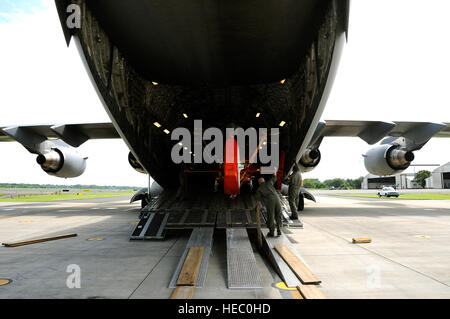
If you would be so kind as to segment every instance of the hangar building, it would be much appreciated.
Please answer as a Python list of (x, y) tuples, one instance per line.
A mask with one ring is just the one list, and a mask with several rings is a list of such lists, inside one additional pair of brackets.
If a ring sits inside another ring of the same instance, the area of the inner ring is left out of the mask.
[(421, 188), (419, 184), (415, 183), (414, 181), (415, 173), (401, 173), (403, 174), (398, 174), (390, 176), (386, 176), (382, 177), (375, 175), (369, 174), (365, 176), (361, 186), (362, 189), (379, 189), (385, 186), (393, 186), (397, 189), (408, 189)]
[[(365, 177), (360, 188), (365, 189), (379, 189), (385, 186), (394, 186), (398, 189), (409, 189), (422, 188), (414, 181), (415, 173), (403, 173), (391, 176), (386, 176), (382, 177), (370, 174)], [(437, 168), (432, 172), (432, 176), (426, 179), (426, 188), (435, 189), (450, 189), (450, 162), (449, 162)]]
[(439, 167), (432, 172), (432, 176), (426, 179), (426, 188), (441, 189), (450, 189), (450, 162), (447, 163)]

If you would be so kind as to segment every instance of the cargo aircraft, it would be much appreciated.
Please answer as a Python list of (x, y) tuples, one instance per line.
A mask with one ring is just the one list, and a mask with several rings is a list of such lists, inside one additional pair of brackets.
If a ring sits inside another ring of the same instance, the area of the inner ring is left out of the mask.
[[(235, 156), (230, 160), (225, 157), (223, 163), (174, 163), (170, 152), (176, 143), (171, 137), (173, 130), (182, 127), (195, 134), (194, 121), (201, 120), (204, 128), (213, 127), (224, 131), (228, 128), (278, 128), (278, 147), (277, 188), (281, 189), (283, 180), (290, 172), (294, 163), (298, 163), (303, 173), (313, 170), (321, 160), (320, 145), (325, 136), (356, 136), (373, 145), (381, 141), (364, 155), (366, 168), (371, 173), (382, 176), (398, 173), (408, 168), (414, 159), (414, 152), (420, 150), (433, 136), (450, 137), (450, 123), (362, 121), (320, 121), (332, 87), (342, 51), (347, 40), (350, 0), (266, 0), (262, 1), (248, 0), (130, 0), (126, 1), (116, 0), (55, 0), (67, 44), (74, 41), (100, 101), (111, 119), (111, 123), (57, 123), (38, 125), (0, 127), (0, 141), (17, 141), (37, 157), (37, 164), (48, 174), (63, 178), (79, 177), (85, 170), (87, 158), (75, 149), (90, 139), (122, 138), (129, 149), (129, 162), (134, 169), (152, 177), (157, 188), (193, 191), (203, 196), (218, 183), (223, 186), (223, 192), (233, 198), (249, 189), (260, 172), (261, 163), (249, 161), (262, 147), (270, 147), (274, 137), (269, 134), (257, 148), (248, 150), (242, 161)], [(146, 205), (152, 192), (150, 187), (135, 195), (133, 200), (141, 200)]]

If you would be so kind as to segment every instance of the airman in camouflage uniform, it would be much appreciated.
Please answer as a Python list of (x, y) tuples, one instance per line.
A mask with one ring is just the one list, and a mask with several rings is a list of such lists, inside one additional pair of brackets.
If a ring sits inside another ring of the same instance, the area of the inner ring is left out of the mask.
[(297, 165), (295, 164), (293, 168), (293, 174), (288, 178), (289, 184), (288, 182), (289, 187), (288, 192), (288, 198), (291, 211), (291, 219), (298, 219), (298, 205), (302, 180), (301, 174)]
[(276, 221), (277, 232), (277, 236), (281, 235), (282, 220), (281, 213), (281, 207), (280, 200), (274, 185), (277, 179), (276, 175), (274, 175), (267, 181), (262, 177), (258, 179), (259, 186), (256, 192), (256, 200), (263, 203), (266, 208), (268, 217), (268, 224), (269, 230), (268, 237), (273, 237), (275, 229), (275, 223)]

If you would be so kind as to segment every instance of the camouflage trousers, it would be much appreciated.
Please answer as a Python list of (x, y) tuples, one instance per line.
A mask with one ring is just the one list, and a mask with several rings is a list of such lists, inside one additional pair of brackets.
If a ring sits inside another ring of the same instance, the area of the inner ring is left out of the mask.
[(282, 226), (282, 222), (281, 205), (279, 199), (276, 197), (272, 197), (274, 198), (269, 198), (264, 201), (264, 204), (267, 210), (268, 220), (268, 226), (270, 233), (274, 233), (275, 229), (275, 223), (278, 231), (279, 230), (280, 230)]
[(300, 189), (289, 189), (288, 197), (290, 209), (292, 214), (291, 217), (294, 218), (298, 218), (298, 206), (300, 191)]

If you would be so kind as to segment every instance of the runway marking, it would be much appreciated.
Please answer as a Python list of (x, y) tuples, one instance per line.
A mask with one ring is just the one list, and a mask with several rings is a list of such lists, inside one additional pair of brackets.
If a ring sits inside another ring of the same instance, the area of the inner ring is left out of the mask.
[(0, 286), (4, 286), (10, 284), (12, 281), (13, 280), (0, 278)]
[(33, 221), (31, 220), (22, 220), (18, 222), (22, 223), (30, 223)]
[(19, 215), (4, 216), (0, 216), (0, 219), (8, 219), (12, 218), (26, 216), (30, 214), (17, 214)]
[(286, 282), (279, 282), (275, 284), (275, 287), (281, 290), (297, 291), (297, 288), (296, 287), (290, 288), (292, 287), (287, 287), (285, 283)]
[(423, 209), (426, 211), (435, 211), (437, 209)]
[(88, 241), (101, 241), (105, 239), (103, 238), (101, 238), (97, 237), (95, 238), (89, 238)]
[[(88, 209), (97, 210), (103, 209), (99, 207), (85, 207), (82, 205), (78, 205), (77, 208), (72, 209), (68, 210), (57, 210), (57, 205), (61, 207), (60, 203), (58, 203), (53, 206), (34, 206), (30, 207), (28, 206), (22, 207), (18, 206), (14, 206), (14, 208), (8, 208), (4, 209), (0, 208), (0, 211), (18, 211), (14, 215), (4, 216), (0, 216), (0, 220), (7, 219), (38, 214), (44, 212), (58, 213), (71, 212), (78, 212), (87, 211)], [(47, 211), (44, 210), (44, 208), (52, 208)], [(79, 206), (83, 206), (81, 211)], [(23, 211), (27, 209), (29, 211)], [(117, 207), (113, 209), (118, 209)]]
[(424, 239), (428, 239), (432, 237), (428, 235), (417, 235), (414, 237)]
[(119, 208), (105, 208), (108, 210), (117, 210)]

